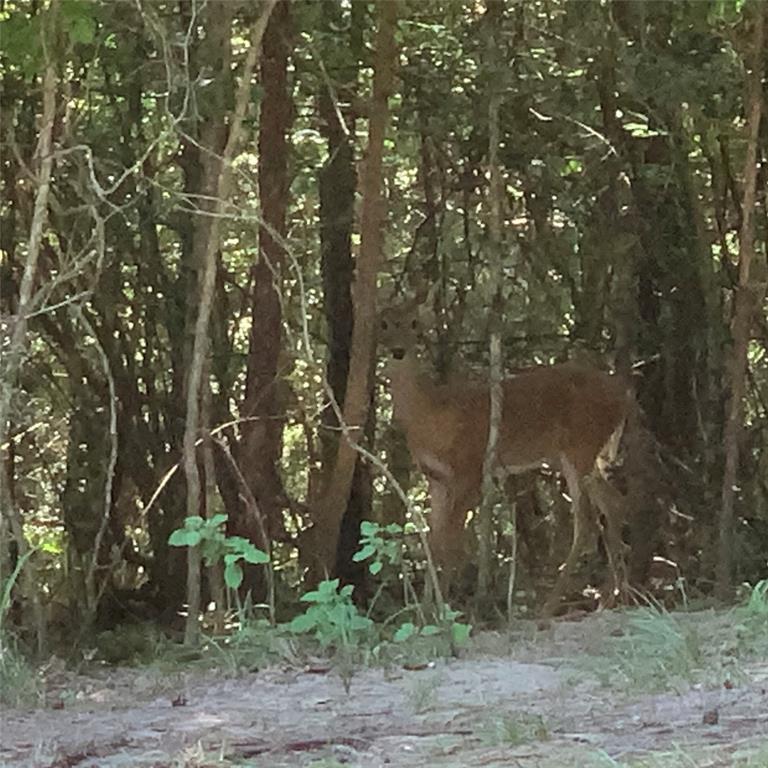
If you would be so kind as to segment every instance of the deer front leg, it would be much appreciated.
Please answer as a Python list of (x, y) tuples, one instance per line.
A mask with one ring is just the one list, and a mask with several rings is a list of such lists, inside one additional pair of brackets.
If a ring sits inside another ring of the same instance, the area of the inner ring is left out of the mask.
[(571, 547), (567, 558), (560, 571), (554, 586), (544, 605), (543, 612), (545, 616), (553, 615), (558, 606), (561, 599), (571, 586), (571, 581), (583, 554), (589, 550), (595, 533), (590, 517), (589, 500), (584, 498), (581, 476), (576, 469), (568, 460), (562, 458), (562, 469), (568, 488), (572, 503), (573, 525), (573, 535)]
[(454, 487), (441, 479), (429, 478), (429, 485), (431, 506), (428, 542), (433, 559), (440, 575), (440, 587), (446, 599), (451, 586), (465, 559), (465, 535), (463, 519), (457, 519), (454, 508), (456, 504)]

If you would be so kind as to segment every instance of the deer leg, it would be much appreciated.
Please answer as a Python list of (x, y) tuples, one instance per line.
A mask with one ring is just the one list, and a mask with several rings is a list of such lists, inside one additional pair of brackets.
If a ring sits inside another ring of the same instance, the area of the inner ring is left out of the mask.
[(570, 587), (573, 576), (583, 554), (589, 550), (594, 536), (594, 528), (590, 519), (589, 499), (584, 497), (582, 485), (582, 478), (574, 466), (567, 459), (561, 458), (562, 471), (565, 478), (572, 503), (573, 525), (573, 535), (571, 547), (567, 558), (560, 571), (552, 591), (548, 597), (543, 609), (544, 616), (549, 616), (553, 615), (562, 597)]
[(464, 539), (463, 525), (458, 524), (453, 513), (455, 504), (455, 493), (453, 487), (445, 481), (432, 478), (429, 482), (431, 509), (430, 513), (428, 543), (433, 560), (440, 574), (440, 587), (446, 599), (456, 572), (463, 561)]
[(609, 603), (626, 588), (627, 580), (625, 562), (625, 554), (628, 548), (623, 539), (624, 512), (625, 500), (621, 493), (608, 482), (597, 470), (584, 480), (585, 491), (600, 513), (600, 526), (610, 570), (610, 582), (607, 588), (603, 590)]

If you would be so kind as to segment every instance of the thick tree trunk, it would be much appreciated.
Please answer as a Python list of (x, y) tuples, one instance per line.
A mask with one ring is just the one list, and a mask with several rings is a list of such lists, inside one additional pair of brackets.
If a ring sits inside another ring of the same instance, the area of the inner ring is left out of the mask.
[[(280, 398), (281, 300), (284, 248), (281, 239), (285, 237), (289, 182), (288, 173), (288, 144), (293, 108), (287, 80), (288, 61), (292, 46), (290, 3), (281, 1), (272, 14), (264, 37), (261, 64), (261, 80), (264, 91), (261, 103), (259, 126), (259, 193), (263, 225), (259, 231), (259, 254), (252, 271), (251, 315), (252, 320), (247, 367), (246, 387), (239, 461), (245, 479), (265, 518), (270, 539), (284, 535), (282, 512), (288, 502), (278, 470), (282, 450), (285, 398)], [(234, 527), (237, 533), (246, 536), (268, 551), (269, 543), (262, 541), (257, 520), (239, 520)]]
[(388, 98), (393, 85), (396, 62), (395, 32), (398, 7), (396, 0), (381, 0), (378, 4), (379, 17), (374, 68), (373, 94), (370, 106), (369, 135), (361, 186), (362, 197), (361, 246), (356, 265), (355, 281), (353, 289), (354, 323), (351, 342), (350, 365), (343, 407), (343, 433), (318, 506), (314, 512), (314, 529), (309, 539), (311, 548), (310, 581), (317, 581), (333, 570), (336, 560), (341, 520), (348, 504), (357, 458), (355, 446), (362, 438), (369, 411), (370, 380), (374, 347), (377, 277), (383, 249), (384, 202), (382, 196), (382, 170), (384, 138), (389, 115)]
[(730, 398), (727, 406), (724, 438), (725, 456), (722, 491), (722, 502), (719, 521), (719, 544), (716, 589), (721, 600), (730, 597), (733, 589), (733, 521), (739, 462), (739, 443), (743, 427), (743, 404), (748, 348), (755, 307), (755, 288), (750, 281), (750, 271), (754, 254), (758, 140), (761, 118), (761, 109), (764, 96), (762, 91), (763, 53), (766, 5), (760, 1), (751, 5), (754, 26), (751, 47), (748, 55), (747, 96), (745, 100), (745, 110), (747, 117), (747, 148), (743, 178), (742, 219), (739, 244), (739, 274), (732, 329), (733, 345), (730, 369)]
[[(350, 45), (324, 54), (327, 77), (318, 99), (322, 133), (327, 142), (328, 159), (319, 176), (321, 260), (325, 318), (328, 331), (327, 381), (337, 402), (343, 408), (349, 370), (353, 321), (352, 286), (354, 267), (351, 242), (354, 219), (355, 190), (357, 181), (354, 152), (356, 129), (356, 116), (353, 108), (348, 106), (357, 83), (359, 50), (354, 42), (360, 32), (358, 15), (351, 14)], [(370, 516), (372, 493), (370, 471), (368, 465), (357, 461), (347, 507), (342, 518), (334, 572), (344, 582), (362, 586), (367, 570), (363, 564), (353, 562), (352, 556), (358, 548), (360, 522)], [(323, 410), (322, 450), (324, 468), (330, 467), (338, 449), (338, 418), (333, 408), (328, 407)], [(331, 3), (323, 3), (324, 28), (330, 33), (342, 26), (341, 8)], [(370, 440), (374, 420), (369, 419), (365, 439)]]

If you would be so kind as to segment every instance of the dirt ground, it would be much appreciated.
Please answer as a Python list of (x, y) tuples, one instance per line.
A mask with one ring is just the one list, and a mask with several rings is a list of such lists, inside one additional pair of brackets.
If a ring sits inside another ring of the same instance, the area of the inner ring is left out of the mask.
[[(437, 660), (428, 666), (409, 670), (405, 664), (355, 670), (348, 694), (336, 670), (320, 664), (308, 667), (282, 664), (245, 674), (102, 667), (77, 676), (62, 670), (47, 677), (47, 708), (32, 710), (3, 710), (0, 723), (0, 765), (36, 768), (93, 768), (191, 766), (330, 767), (503, 766), (589, 768), (593, 766), (741, 766), (755, 768), (768, 767), (768, 663), (755, 659), (721, 669), (717, 661), (704, 662), (703, 681), (670, 686), (665, 693), (647, 693), (613, 675), (611, 642), (624, 634), (628, 614), (604, 613), (573, 622), (563, 620), (543, 629), (527, 621), (510, 633), (479, 632), (461, 658)], [(730, 621), (728, 615), (709, 613), (690, 619), (717, 657), (721, 649), (717, 637)]]

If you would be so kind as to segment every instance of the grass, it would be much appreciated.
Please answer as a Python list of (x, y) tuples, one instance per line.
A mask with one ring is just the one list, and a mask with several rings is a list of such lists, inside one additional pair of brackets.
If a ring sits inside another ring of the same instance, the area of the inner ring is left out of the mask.
[(13, 642), (7, 638), (0, 638), (0, 703), (9, 707), (23, 707), (37, 705), (42, 699), (42, 688), (39, 676), (34, 668), (19, 651)]
[(702, 669), (704, 655), (700, 636), (695, 626), (670, 614), (661, 608), (643, 607), (629, 614), (624, 632), (621, 636), (606, 638), (603, 654), (583, 660), (579, 666), (594, 675), (604, 686), (611, 687), (631, 688), (648, 692), (676, 689), (695, 681)]
[(29, 551), (24, 556), (19, 558), (12, 573), (5, 579), (0, 580), (0, 703), (7, 706), (26, 706), (40, 702), (42, 695), (42, 689), (38, 675), (18, 648), (14, 637), (6, 628), (5, 623), (11, 607), (13, 589), (20, 576), (22, 568), (33, 552)]
[(443, 681), (443, 675), (438, 671), (432, 671), (419, 676), (411, 682), (406, 693), (408, 703), (413, 712), (417, 714), (423, 713), (432, 708), (438, 703), (438, 691)]
[(478, 735), (483, 743), (494, 746), (505, 746), (512, 747), (536, 741), (546, 741), (549, 737), (549, 732), (544, 720), (541, 716), (523, 712), (510, 712), (492, 719), (480, 728)]

